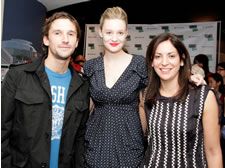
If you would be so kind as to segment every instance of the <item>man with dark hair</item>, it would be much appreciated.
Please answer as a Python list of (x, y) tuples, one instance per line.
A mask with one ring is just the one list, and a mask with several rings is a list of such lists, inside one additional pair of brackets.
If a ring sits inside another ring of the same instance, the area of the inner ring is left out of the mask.
[(46, 20), (43, 29), (43, 45), (46, 52), (45, 56), (37, 60), (32, 63), (11, 68), (7, 74), (2, 84), (2, 107), (1, 111), (2, 119), (2, 167), (6, 168), (15, 167), (38, 168), (42, 167), (61, 168), (83, 167), (83, 162), (85, 125), (89, 115), (89, 100), (88, 81), (74, 70), (70, 64), (71, 55), (75, 50), (78, 44), (80, 36), (80, 28), (78, 23), (74, 17), (67, 13), (63, 12), (59, 12), (54, 14)]

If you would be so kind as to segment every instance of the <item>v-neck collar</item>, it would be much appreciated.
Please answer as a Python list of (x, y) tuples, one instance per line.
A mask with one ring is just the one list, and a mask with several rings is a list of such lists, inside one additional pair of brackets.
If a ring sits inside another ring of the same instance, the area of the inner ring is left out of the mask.
[(113, 87), (108, 87), (106, 84), (105, 72), (104, 59), (102, 55), (101, 59), (102, 73), (103, 77), (102, 75), (103, 81), (103, 86), (109, 90), (113, 89), (120, 81), (126, 73), (130, 68), (133, 62), (135, 56), (133, 54), (130, 62), (123, 72), (122, 73), (117, 80), (112, 86)]

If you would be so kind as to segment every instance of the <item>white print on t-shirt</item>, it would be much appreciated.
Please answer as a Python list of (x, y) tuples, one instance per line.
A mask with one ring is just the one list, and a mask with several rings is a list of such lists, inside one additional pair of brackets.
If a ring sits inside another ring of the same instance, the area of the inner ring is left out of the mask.
[(55, 103), (65, 104), (65, 97), (64, 99), (65, 91), (65, 87), (59, 86), (53, 86), (55, 85), (51, 86), (52, 100), (53, 105)]
[(63, 124), (64, 110), (65, 100), (64, 96), (65, 90), (65, 88), (61, 86), (53, 86), (51, 87), (52, 97), (52, 105), (53, 103), (52, 110), (52, 135), (51, 140), (58, 139), (60, 139), (62, 126)]

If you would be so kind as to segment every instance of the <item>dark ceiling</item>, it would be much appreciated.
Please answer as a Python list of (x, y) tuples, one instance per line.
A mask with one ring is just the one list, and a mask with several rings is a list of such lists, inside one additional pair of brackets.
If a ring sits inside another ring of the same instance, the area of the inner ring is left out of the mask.
[(206, 0), (203, 4), (198, 3), (192, 3), (191, 1), (185, 2), (187, 1), (181, 1), (180, 3), (176, 3), (172, 1), (155, 1), (153, 5), (150, 0), (145, 1), (141, 0), (125, 0), (92, 0), (90, 1), (81, 3), (63, 7), (49, 12), (49, 14), (55, 11), (63, 10), (68, 12), (75, 16), (79, 20), (83, 23), (83, 22), (90, 23), (98, 23), (100, 16), (107, 7), (117, 6), (121, 6), (127, 13), (129, 18), (129, 23), (134, 24), (146, 24), (157, 23), (180, 22), (189, 22), (194, 21), (202, 16), (203, 21), (215, 21), (224, 20), (223, 12), (224, 14), (224, 7), (221, 2), (217, 4), (215, 0), (208, 4)]
[(222, 26), (221, 36), (222, 40), (225, 40), (225, 10), (224, 6), (221, 1), (217, 3), (215, 1), (211, 1), (210, 3), (206, 1), (202, 3), (198, 1), (180, 1), (179, 3), (171, 1), (166, 1), (164, 2), (160, 0), (156, 1), (146, 0), (147, 1), (139, 0), (93, 0), (81, 3), (67, 6), (54, 10), (48, 12), (47, 15), (51, 15), (54, 11), (65, 11), (71, 14), (77, 19), (80, 24), (83, 31), (84, 31), (85, 24), (98, 24), (101, 15), (107, 7), (120, 6), (127, 12), (128, 16), (128, 22), (131, 24), (146, 24), (169, 23), (181, 23), (190, 22), (213, 21), (221, 21), (221, 28)]

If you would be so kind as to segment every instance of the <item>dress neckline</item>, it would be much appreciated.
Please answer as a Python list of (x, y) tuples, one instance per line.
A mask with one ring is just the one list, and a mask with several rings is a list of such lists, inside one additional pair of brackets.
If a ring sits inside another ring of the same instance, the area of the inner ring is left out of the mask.
[(101, 59), (101, 63), (103, 68), (103, 86), (104, 86), (108, 89), (110, 90), (114, 88), (120, 81), (124, 75), (130, 68), (132, 64), (134, 59), (134, 55), (133, 54), (130, 62), (123, 72), (122, 73), (117, 80), (112, 86), (113, 87), (108, 87), (106, 84), (105, 72), (104, 59), (102, 55)]

